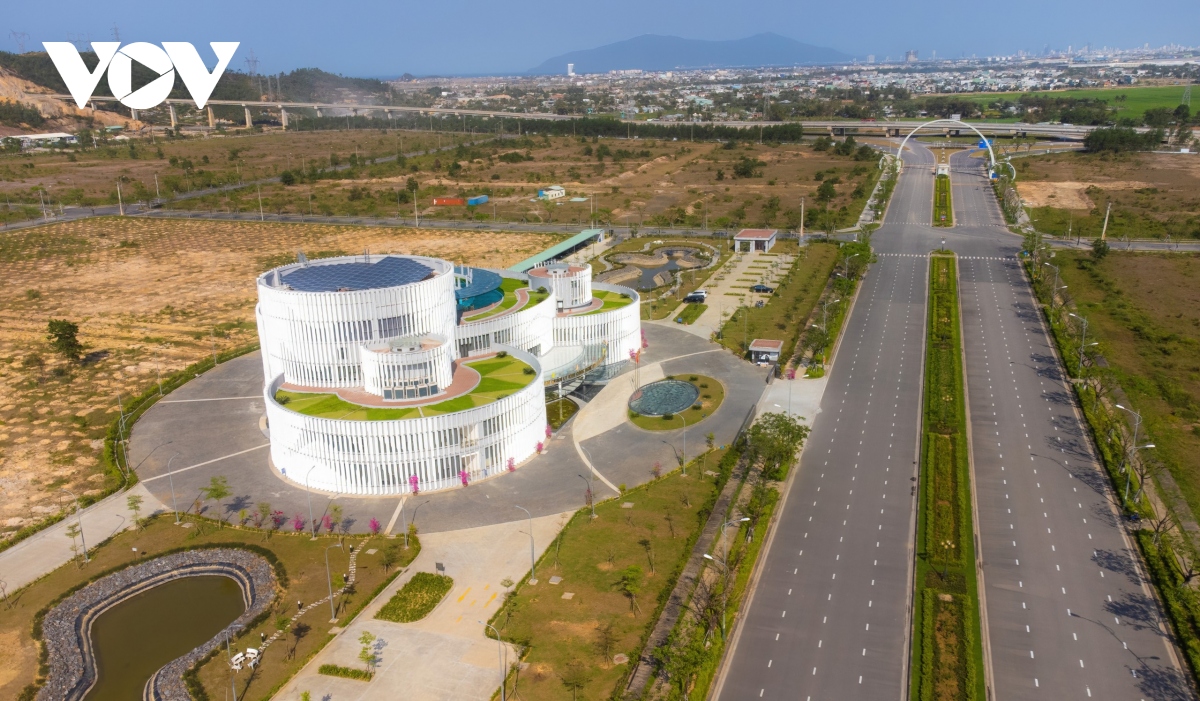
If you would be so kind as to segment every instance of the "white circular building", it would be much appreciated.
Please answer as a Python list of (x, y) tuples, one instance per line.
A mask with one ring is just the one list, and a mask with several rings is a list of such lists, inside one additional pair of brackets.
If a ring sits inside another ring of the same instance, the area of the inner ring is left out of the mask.
[(541, 449), (546, 437), (545, 393), (547, 385), (558, 386), (622, 364), (641, 344), (639, 297), (633, 289), (592, 283), (590, 266), (551, 265), (524, 273), (457, 267), (436, 258), (395, 255), (366, 255), (292, 263), (258, 277), (259, 303), (256, 310), (265, 378), (264, 388), (273, 466), (289, 479), (319, 489), (346, 494), (400, 494), (446, 489), (515, 469)]

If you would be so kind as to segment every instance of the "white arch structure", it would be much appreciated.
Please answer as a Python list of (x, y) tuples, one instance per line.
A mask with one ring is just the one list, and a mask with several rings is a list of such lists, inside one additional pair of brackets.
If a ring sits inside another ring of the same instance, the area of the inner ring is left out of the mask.
[(902, 168), (902, 157), (903, 149), (909, 139), (921, 129), (934, 124), (943, 123), (957, 124), (966, 127), (975, 132), (986, 145), (989, 153), (990, 162), (989, 173), (995, 171), (997, 163), (990, 141), (977, 128), (970, 124), (959, 120), (939, 118), (919, 125), (906, 135), (899, 147), (897, 153), (896, 158), (898, 162), (898, 168)]

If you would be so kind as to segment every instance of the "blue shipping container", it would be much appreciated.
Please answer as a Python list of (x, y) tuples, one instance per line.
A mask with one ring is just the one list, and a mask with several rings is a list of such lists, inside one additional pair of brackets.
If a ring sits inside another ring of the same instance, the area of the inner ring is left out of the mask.
[(472, 206), (487, 203), (489, 199), (488, 195), (480, 195), (467, 198), (466, 202), (468, 206)]

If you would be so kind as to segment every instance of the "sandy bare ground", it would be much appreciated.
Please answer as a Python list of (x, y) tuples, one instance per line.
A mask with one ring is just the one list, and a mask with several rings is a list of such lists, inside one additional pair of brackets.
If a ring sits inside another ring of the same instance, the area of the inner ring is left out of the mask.
[(1089, 210), (1097, 206), (1086, 194), (1087, 189), (1094, 186), (1106, 190), (1129, 190), (1150, 187), (1148, 183), (1137, 181), (1112, 181), (1081, 182), (1075, 181), (1048, 182), (1042, 181), (1018, 181), (1016, 186), (1024, 202), (1030, 207), (1052, 207), (1062, 209)]
[[(212, 352), (256, 341), (253, 310), (256, 299), (254, 279), (262, 269), (292, 261), (298, 248), (311, 255), (324, 252), (414, 253), (484, 266), (504, 267), (545, 249), (562, 237), (550, 234), (409, 230), (329, 226), (111, 218), (73, 222), (0, 234), (0, 276), (6, 281), (0, 293), (0, 533), (6, 533), (60, 508), (61, 486), (83, 494), (103, 488), (105, 478), (99, 471), (99, 451), (107, 424), (117, 412), (117, 395), (127, 398), (154, 384), (159, 370), (165, 376)], [(46, 342), (47, 321), (53, 317), (77, 322), (90, 360), (79, 365), (56, 357)]]

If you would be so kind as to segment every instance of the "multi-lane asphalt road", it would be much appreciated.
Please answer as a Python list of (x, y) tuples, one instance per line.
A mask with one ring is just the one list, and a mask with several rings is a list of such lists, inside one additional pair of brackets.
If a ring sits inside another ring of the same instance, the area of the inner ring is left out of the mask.
[(977, 526), (982, 555), (995, 699), (1191, 699), (1191, 693), (1165, 636), (1166, 626), (1133, 555), (1132, 545), (1120, 524), (1113, 493), (1094, 456), (1016, 254), (1016, 237), (991, 234), (1000, 215), (978, 160), (959, 153), (954, 158), (956, 236), (969, 237), (974, 255), (964, 255), (960, 270), (969, 411), (979, 516)]
[(872, 240), (878, 257), (860, 291), (810, 437), (717, 691), (719, 699), (907, 699), (910, 588), (915, 500), (913, 490), (918, 445), (928, 252), (942, 243), (959, 254), (967, 378), (987, 630), (990, 696), (995, 699), (1191, 699), (1193, 695), (1169, 644), (1159, 610), (1144, 581), (1117, 516), (1107, 481), (1094, 459), (1016, 256), (1020, 239), (1007, 232), (980, 161), (961, 153), (952, 157), (955, 227), (944, 230), (930, 227), (933, 154), (918, 145), (909, 153), (885, 221)]

